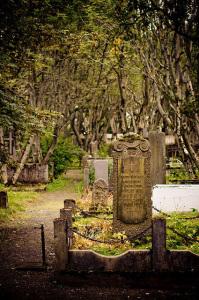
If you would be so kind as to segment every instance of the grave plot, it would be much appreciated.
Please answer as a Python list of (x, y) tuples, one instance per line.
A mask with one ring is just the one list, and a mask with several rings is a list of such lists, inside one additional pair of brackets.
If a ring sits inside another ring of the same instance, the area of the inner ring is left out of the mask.
[[(135, 236), (130, 239), (122, 232), (116, 235), (112, 234), (112, 215), (105, 214), (94, 214), (88, 211), (85, 211), (76, 205), (76, 212), (72, 215), (72, 210), (69, 206), (61, 211), (61, 218), (54, 220), (55, 250), (57, 262), (57, 271), (90, 271), (127, 272), (176, 271), (195, 271), (199, 269), (199, 256), (187, 250), (182, 251), (169, 249), (175, 247), (174, 241), (177, 244), (182, 244), (182, 249), (186, 249), (190, 246), (190, 249), (196, 252), (199, 242), (198, 237), (198, 233), (193, 234), (194, 229), (199, 222), (197, 213), (189, 217), (181, 215), (171, 216), (167, 214), (167, 220), (162, 218), (163, 212), (157, 217), (152, 220), (151, 225), (148, 232), (143, 232)], [(183, 232), (186, 227), (190, 225), (190, 231)], [(104, 256), (108, 254), (113, 256)], [(103, 256), (98, 253), (104, 254)], [(145, 249), (139, 249), (140, 247)]]
[[(151, 161), (150, 146), (148, 141), (142, 138), (129, 136), (125, 140), (116, 142), (113, 146), (113, 200), (108, 195), (108, 187), (105, 180), (99, 178), (93, 183), (92, 196), (88, 194), (86, 200), (85, 198), (77, 205), (70, 199), (64, 203), (65, 209), (60, 210), (60, 217), (54, 221), (54, 227), (56, 262), (56, 271), (75, 271), (132, 272), (195, 271), (199, 271), (199, 256), (192, 253), (186, 250), (183, 251), (171, 249), (177, 245), (184, 249), (188, 248), (199, 254), (198, 243), (199, 245), (197, 225), (198, 221), (198, 215), (190, 216), (190, 219), (185, 216), (173, 216), (160, 212), (160, 216), (152, 218), (151, 183), (151, 174), (150, 167)], [(167, 220), (163, 217), (167, 216)]]

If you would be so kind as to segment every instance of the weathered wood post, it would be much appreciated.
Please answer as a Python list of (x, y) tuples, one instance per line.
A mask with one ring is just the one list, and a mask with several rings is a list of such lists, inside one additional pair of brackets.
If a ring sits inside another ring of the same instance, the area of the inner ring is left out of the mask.
[(8, 208), (8, 199), (7, 192), (5, 191), (0, 191), (0, 208), (6, 208), (4, 209)]
[(74, 199), (65, 199), (64, 202), (64, 208), (67, 209), (71, 209), (73, 214), (74, 212), (75, 214), (76, 203)]
[(165, 184), (166, 182), (166, 154), (165, 137), (165, 133), (163, 132), (157, 132), (151, 131), (153, 132), (149, 132), (149, 139), (151, 150), (151, 176), (152, 186), (156, 185), (157, 184)]
[(58, 218), (54, 220), (54, 239), (55, 255), (56, 263), (55, 267), (56, 271), (60, 272), (65, 270), (68, 262), (68, 250), (67, 231), (67, 221), (66, 219)]
[(72, 231), (72, 210), (70, 207), (69, 209), (63, 208), (64, 209), (60, 209), (60, 218), (63, 219), (67, 220), (67, 232), (68, 248), (70, 249), (72, 245), (73, 232)]
[(156, 218), (152, 220), (152, 258), (153, 270), (156, 271), (166, 271), (168, 268), (167, 256), (166, 243), (166, 220), (164, 219)]

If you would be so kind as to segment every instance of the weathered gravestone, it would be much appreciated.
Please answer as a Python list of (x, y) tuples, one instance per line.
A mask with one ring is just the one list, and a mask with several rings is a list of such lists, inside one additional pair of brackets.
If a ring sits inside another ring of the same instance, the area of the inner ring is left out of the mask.
[(108, 159), (93, 159), (92, 163), (94, 167), (95, 171), (95, 177), (96, 181), (98, 179), (103, 179), (108, 185)]
[(8, 199), (7, 192), (3, 191), (0, 191), (0, 208), (8, 208)]
[(112, 157), (113, 155), (113, 232), (119, 232), (124, 231), (130, 237), (140, 233), (148, 228), (151, 224), (152, 209), (151, 194), (150, 162), (150, 155), (149, 142), (145, 139), (132, 136), (125, 138), (121, 141), (116, 142), (113, 146)]
[(92, 195), (92, 199), (91, 210), (94, 210), (101, 207), (105, 207), (107, 206), (108, 194), (108, 186), (105, 180), (101, 179), (99, 179), (95, 181), (93, 185)]

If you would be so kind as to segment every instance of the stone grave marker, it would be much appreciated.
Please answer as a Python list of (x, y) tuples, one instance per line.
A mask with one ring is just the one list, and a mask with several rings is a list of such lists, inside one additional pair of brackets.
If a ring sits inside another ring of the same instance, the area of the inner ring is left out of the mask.
[(94, 159), (92, 162), (95, 169), (95, 180), (99, 179), (103, 179), (108, 185), (108, 159)]
[(122, 141), (117, 141), (113, 146), (112, 157), (113, 155), (113, 232), (120, 232), (125, 231), (127, 236), (132, 237), (148, 228), (151, 223), (152, 210), (151, 193), (150, 158), (151, 154), (150, 151), (149, 142), (145, 139), (133, 136), (124, 137)]
[(8, 199), (7, 192), (3, 191), (0, 191), (0, 208), (8, 208)]
[(93, 186), (92, 195), (92, 199), (91, 210), (95, 210), (98, 208), (102, 207), (106, 207), (107, 206), (108, 194), (108, 186), (105, 180), (101, 179), (98, 179), (94, 182)]

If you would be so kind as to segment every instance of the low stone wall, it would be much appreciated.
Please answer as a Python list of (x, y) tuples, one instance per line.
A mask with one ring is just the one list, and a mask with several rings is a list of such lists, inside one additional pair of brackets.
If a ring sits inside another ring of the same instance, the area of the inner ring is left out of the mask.
[(64, 204), (65, 208), (60, 210), (60, 218), (54, 220), (55, 256), (56, 261), (55, 266), (56, 271), (61, 272), (69, 272), (73, 271), (78, 272), (121, 272), (125, 273), (158, 272), (199, 272), (199, 255), (193, 254), (192, 252), (188, 251), (167, 250), (166, 245), (166, 220), (156, 218), (152, 220), (152, 250), (129, 250), (122, 254), (117, 256), (103, 256), (91, 250), (71, 250), (73, 236), (72, 223), (72, 212), (74, 208), (74, 200), (66, 199)]
[[(31, 163), (29, 164), (25, 164), (25, 165), (17, 181), (17, 182), (26, 183), (48, 183), (49, 178), (48, 177), (48, 166), (46, 163), (45, 165), (37, 163)], [(9, 180), (11, 179), (14, 173), (14, 170), (12, 169), (8, 169), (8, 176)]]
[(97, 253), (91, 250), (69, 250), (68, 263), (66, 267), (66, 271), (82, 271), (89, 272), (87, 271), (104, 272), (142, 272), (146, 272), (151, 270), (151, 258), (149, 250), (144, 250), (136, 251), (130, 250), (120, 255), (116, 256), (104, 256)]
[(199, 256), (192, 253), (188, 251), (174, 251), (176, 250), (167, 251), (166, 258), (166, 263), (164, 266), (164, 270), (154, 268), (152, 253), (150, 250), (130, 250), (120, 255), (116, 256), (104, 256), (97, 253), (91, 250), (69, 250), (68, 255), (68, 262), (65, 269), (66, 272), (72, 271), (79, 272), (125, 272), (129, 273), (131, 272), (136, 273), (157, 271), (172, 272), (199, 272)]

